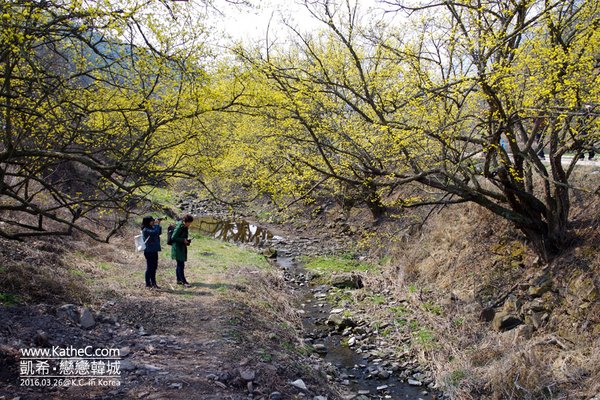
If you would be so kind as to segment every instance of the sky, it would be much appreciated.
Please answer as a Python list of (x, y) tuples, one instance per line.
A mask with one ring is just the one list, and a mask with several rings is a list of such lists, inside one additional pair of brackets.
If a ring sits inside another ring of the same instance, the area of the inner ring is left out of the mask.
[[(269, 22), (271, 19), (270, 31), (272, 32), (270, 39), (277, 35), (282, 33), (285, 29), (281, 24), (282, 19), (286, 19), (303, 31), (309, 31), (324, 28), (324, 24), (311, 16), (301, 0), (261, 0), (259, 1), (254, 1), (256, 7), (252, 9), (245, 7), (225, 6), (221, 8), (224, 14), (221, 21), (223, 29), (230, 34), (236, 39), (247, 41), (264, 40)], [(361, 7), (366, 8), (376, 6), (376, 0), (358, 0)]]
[(271, 24), (270, 29), (277, 31), (281, 28), (281, 20), (284, 18), (292, 18), (293, 22), (299, 24), (303, 27), (315, 28), (319, 25), (310, 15), (304, 6), (299, 5), (293, 0), (265, 0), (257, 3), (260, 3), (256, 9), (250, 9), (246, 7), (229, 7), (222, 9), (225, 13), (223, 21), (223, 28), (236, 39), (245, 40), (249, 40), (264, 39), (271, 19)]

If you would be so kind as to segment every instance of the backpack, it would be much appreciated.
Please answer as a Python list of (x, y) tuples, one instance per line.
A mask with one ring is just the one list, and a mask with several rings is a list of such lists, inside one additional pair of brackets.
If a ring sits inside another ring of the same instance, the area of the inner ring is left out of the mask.
[(175, 227), (176, 226), (172, 224), (168, 226), (167, 231), (167, 245), (173, 245), (173, 234)]

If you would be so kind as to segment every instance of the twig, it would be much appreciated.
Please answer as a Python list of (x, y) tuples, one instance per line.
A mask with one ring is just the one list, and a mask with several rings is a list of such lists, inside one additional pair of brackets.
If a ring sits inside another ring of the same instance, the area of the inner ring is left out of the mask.
[(539, 341), (536, 345), (547, 345), (549, 344), (556, 345), (562, 349), (565, 350), (569, 350), (570, 346), (567, 345), (560, 340), (555, 336), (553, 336), (543, 341)]

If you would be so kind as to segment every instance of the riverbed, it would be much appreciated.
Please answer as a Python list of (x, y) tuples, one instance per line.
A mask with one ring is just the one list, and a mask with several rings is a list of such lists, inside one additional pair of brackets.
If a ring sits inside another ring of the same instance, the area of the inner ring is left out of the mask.
[[(264, 253), (277, 268), (281, 269), (295, 295), (299, 312), (302, 316), (304, 343), (320, 356), (331, 381), (358, 400), (377, 399), (421, 399), (425, 400), (441, 398), (430, 389), (431, 383), (417, 379), (402, 368), (406, 365), (397, 361), (378, 357), (379, 350), (375, 344), (368, 344), (370, 338), (377, 336), (377, 331), (371, 328), (366, 320), (349, 321), (345, 327), (331, 322), (337, 314), (350, 315), (352, 310), (336, 308), (328, 301), (329, 293), (333, 288), (326, 285), (312, 285), (308, 274), (299, 259), (305, 250), (313, 254), (318, 248), (319, 240), (311, 238), (285, 238), (274, 234), (267, 229), (242, 219), (233, 219), (223, 216), (195, 216), (193, 230), (224, 241), (245, 246), (251, 246)], [(362, 341), (364, 345), (358, 346), (354, 344), (358, 341)]]

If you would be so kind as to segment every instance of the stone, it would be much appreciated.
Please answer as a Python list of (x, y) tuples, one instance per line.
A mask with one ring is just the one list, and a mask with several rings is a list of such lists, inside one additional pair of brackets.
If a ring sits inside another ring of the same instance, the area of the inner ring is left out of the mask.
[(423, 384), (422, 382), (414, 379), (408, 379), (407, 383), (411, 386), (422, 386)]
[(328, 351), (327, 347), (323, 344), (315, 344), (313, 347), (315, 351), (316, 352), (320, 354), (327, 354), (328, 352)]
[(33, 343), (38, 347), (50, 347), (50, 344), (49, 339), (47, 333), (42, 330), (38, 330), (35, 336), (34, 335)]
[(584, 275), (581, 275), (569, 282), (568, 287), (568, 294), (567, 299), (572, 303), (590, 302), (594, 302), (598, 300), (600, 296), (600, 293), (592, 277)]
[(327, 326), (328, 325), (336, 326), (338, 330), (343, 330), (349, 327), (353, 327), (357, 325), (356, 324), (351, 318), (342, 316), (341, 314), (331, 314), (326, 322)]
[(119, 356), (122, 357), (127, 357), (131, 352), (130, 348), (127, 346), (126, 346), (119, 349)]
[(495, 315), (494, 319), (492, 323), (493, 327), (498, 331), (507, 331), (513, 329), (524, 322), (516, 316), (508, 313), (503, 310)]
[(324, 396), (316, 396), (312, 399), (315, 400), (328, 400), (328, 398)]
[(364, 286), (360, 275), (349, 273), (344, 274), (336, 274), (331, 277), (330, 284), (335, 287), (340, 288), (359, 289)]
[(68, 320), (74, 323), (79, 323), (79, 315), (78, 308), (76, 305), (72, 304), (65, 304), (58, 309), (56, 313), (57, 313), (57, 317), (63, 319)]
[(136, 369), (136, 367), (131, 361), (127, 360), (121, 360), (120, 365), (120, 370), (127, 371), (132, 371)]
[(527, 324), (526, 324), (518, 326), (515, 330), (515, 337), (513, 343), (515, 343), (519, 341), (520, 340), (528, 340), (532, 337), (534, 329), (531, 325)]
[(302, 379), (298, 379), (292, 382), (291, 381), (291, 385), (295, 387), (304, 391), (308, 391), (308, 389), (306, 385)]
[(256, 376), (256, 372), (254, 370), (248, 369), (239, 370), (241, 378), (246, 381), (252, 381), (254, 380)]
[(279, 392), (274, 392), (270, 394), (269, 399), (272, 400), (281, 400), (283, 399), (283, 395)]
[(90, 329), (94, 327), (96, 323), (92, 313), (89, 309), (84, 307), (80, 311), (79, 322), (80, 326), (84, 329)]
[(547, 275), (542, 275), (533, 282), (528, 289), (528, 293), (532, 298), (540, 297), (544, 294), (552, 289), (552, 282), (551, 278)]

